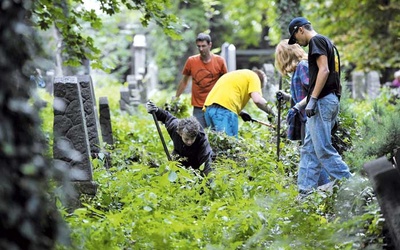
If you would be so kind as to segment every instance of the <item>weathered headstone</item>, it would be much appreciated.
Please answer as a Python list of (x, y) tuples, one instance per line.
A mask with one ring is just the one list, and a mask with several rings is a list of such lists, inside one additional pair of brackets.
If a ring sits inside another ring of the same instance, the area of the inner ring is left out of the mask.
[(229, 44), (228, 42), (224, 42), (221, 47), (221, 51), (220, 56), (224, 58), (225, 60), (226, 61), (227, 61), (228, 55), (228, 48)]
[(370, 71), (372, 72), (368, 72), (366, 76), (366, 90), (369, 98), (374, 99), (379, 96), (381, 86), (379, 77), (379, 73), (376, 71)]
[(277, 79), (276, 79), (274, 66), (271, 64), (264, 64), (263, 66), (263, 70), (265, 73), (267, 77), (267, 81), (264, 84), (263, 92), (263, 96), (267, 101), (274, 102), (276, 99), (276, 93), (279, 89), (279, 84)]
[(365, 99), (366, 89), (366, 87), (364, 73), (359, 71), (354, 71), (352, 74), (352, 84), (353, 82), (352, 91), (352, 98), (355, 99)]
[(132, 112), (130, 105), (130, 93), (128, 88), (126, 87), (122, 87), (120, 90), (120, 101), (119, 99), (120, 108), (122, 111), (126, 111), (131, 114)]
[[(394, 164), (385, 157), (381, 157), (373, 161), (364, 164), (364, 168), (368, 174), (370, 180), (373, 186), (376, 196), (384, 217), (385, 217), (385, 223), (390, 233), (391, 241), (395, 247), (395, 249), (400, 249), (400, 172), (398, 168), (398, 165)], [(398, 162), (400, 159), (400, 151), (397, 151), (393, 161)]]
[(56, 77), (54, 83), (54, 123), (53, 128), (54, 134), (53, 155), (56, 167), (64, 169), (69, 172), (69, 178), (77, 192), (77, 197), (70, 197), (77, 200), (71, 202), (72, 206), (77, 206), (79, 195), (83, 193), (93, 195), (96, 193), (96, 184), (93, 182), (92, 167), (90, 159), (90, 152), (88, 135), (80, 87), (77, 77), (70, 76), (64, 77)]
[(158, 86), (158, 68), (155, 62), (152, 60), (149, 64), (148, 66), (147, 73), (144, 80), (147, 84), (145, 85), (147, 92), (146, 90), (147, 96), (146, 94), (145, 100), (147, 101), (148, 98), (154, 95), (157, 90)]
[(141, 97), (143, 89), (142, 87), (141, 80), (139, 84), (139, 81), (135, 75), (128, 75), (127, 78), (128, 88), (130, 96), (129, 97), (129, 105), (134, 107), (139, 105), (141, 102), (142, 97)]
[(85, 117), (90, 147), (91, 157), (96, 159), (100, 150), (100, 145), (99, 132), (100, 128), (97, 108), (95, 95), (92, 80), (89, 75), (82, 75), (77, 77), (80, 87)]
[(227, 68), (228, 72), (236, 70), (236, 49), (235, 45), (231, 44), (230, 44), (227, 49), (227, 61), (226, 59)]
[[(104, 143), (111, 146), (114, 144), (112, 132), (112, 127), (111, 123), (110, 110), (108, 101), (107, 97), (100, 97), (99, 101), (100, 115), (100, 123), (103, 142)], [(109, 153), (109, 152), (104, 149), (103, 148), (102, 152), (104, 156), (104, 165), (107, 169), (110, 168), (111, 164), (111, 157)]]
[(54, 70), (48, 70), (50, 71), (46, 71), (46, 73), (44, 77), (46, 84), (46, 91), (52, 95), (53, 95), (53, 90), (54, 74)]
[(138, 34), (134, 36), (133, 41), (132, 47), (133, 51), (133, 60), (134, 58), (133, 70), (131, 71), (136, 78), (137, 79), (139, 75), (143, 75), (145, 71), (146, 65), (146, 47), (147, 47), (145, 35), (142, 34)]
[(110, 110), (108, 101), (107, 97), (101, 97), (99, 98), (100, 118), (100, 123), (102, 136), (103, 142), (107, 143), (108, 145), (112, 145), (114, 144), (112, 132), (112, 128), (110, 114)]
[(137, 78), (137, 76), (133, 75), (128, 75), (127, 78), (128, 87), (123, 87), (120, 91), (121, 96), (120, 105), (121, 110), (127, 111), (128, 113), (133, 114), (136, 107), (142, 103), (145, 103), (147, 100), (147, 89), (143, 80), (141, 77)]

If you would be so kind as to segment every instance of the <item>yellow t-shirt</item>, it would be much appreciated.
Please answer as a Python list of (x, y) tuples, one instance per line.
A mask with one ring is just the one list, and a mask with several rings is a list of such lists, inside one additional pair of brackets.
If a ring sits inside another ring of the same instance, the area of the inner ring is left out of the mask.
[(261, 84), (260, 80), (257, 74), (251, 70), (247, 69), (242, 69), (229, 72), (220, 77), (208, 95), (205, 102), (204, 106), (206, 107), (212, 105), (213, 103), (218, 104), (237, 114), (243, 109), (250, 99), (250, 94), (253, 92), (259, 92), (262, 96)]

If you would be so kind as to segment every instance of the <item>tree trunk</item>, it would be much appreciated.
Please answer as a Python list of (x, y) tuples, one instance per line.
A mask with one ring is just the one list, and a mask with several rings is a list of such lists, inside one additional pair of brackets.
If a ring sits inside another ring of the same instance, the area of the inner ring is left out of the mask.
[(50, 162), (42, 156), (45, 149), (45, 144), (41, 133), (39, 116), (36, 107), (32, 107), (29, 101), (31, 92), (36, 86), (28, 80), (35, 68), (31, 63), (36, 48), (32, 29), (28, 26), (25, 18), (30, 14), (30, 10), (24, 8), (31, 8), (31, 1), (25, 0), (23, 1), (10, 1), (0, 9), (0, 52), (1, 56), (0, 65), (0, 74), (2, 78), (0, 86), (0, 204), (0, 249), (53, 249), (62, 224), (60, 217), (54, 202), (49, 200), (48, 189), (48, 179), (50, 175)]

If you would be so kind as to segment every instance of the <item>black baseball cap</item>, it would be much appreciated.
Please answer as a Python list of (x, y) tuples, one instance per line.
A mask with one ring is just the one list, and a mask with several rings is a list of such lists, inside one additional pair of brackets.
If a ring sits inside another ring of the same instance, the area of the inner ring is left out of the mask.
[(299, 28), (304, 25), (309, 24), (311, 24), (306, 18), (302, 17), (296, 17), (290, 22), (289, 26), (289, 30), (290, 38), (288, 42), (289, 45), (294, 44), (296, 43), (296, 39), (294, 37), (295, 34), (298, 29)]

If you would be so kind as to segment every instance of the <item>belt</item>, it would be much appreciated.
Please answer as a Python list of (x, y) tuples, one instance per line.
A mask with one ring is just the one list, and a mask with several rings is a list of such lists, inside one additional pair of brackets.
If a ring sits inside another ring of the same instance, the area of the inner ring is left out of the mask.
[(208, 107), (222, 108), (226, 109), (226, 108), (216, 103), (214, 103), (209, 106)]

